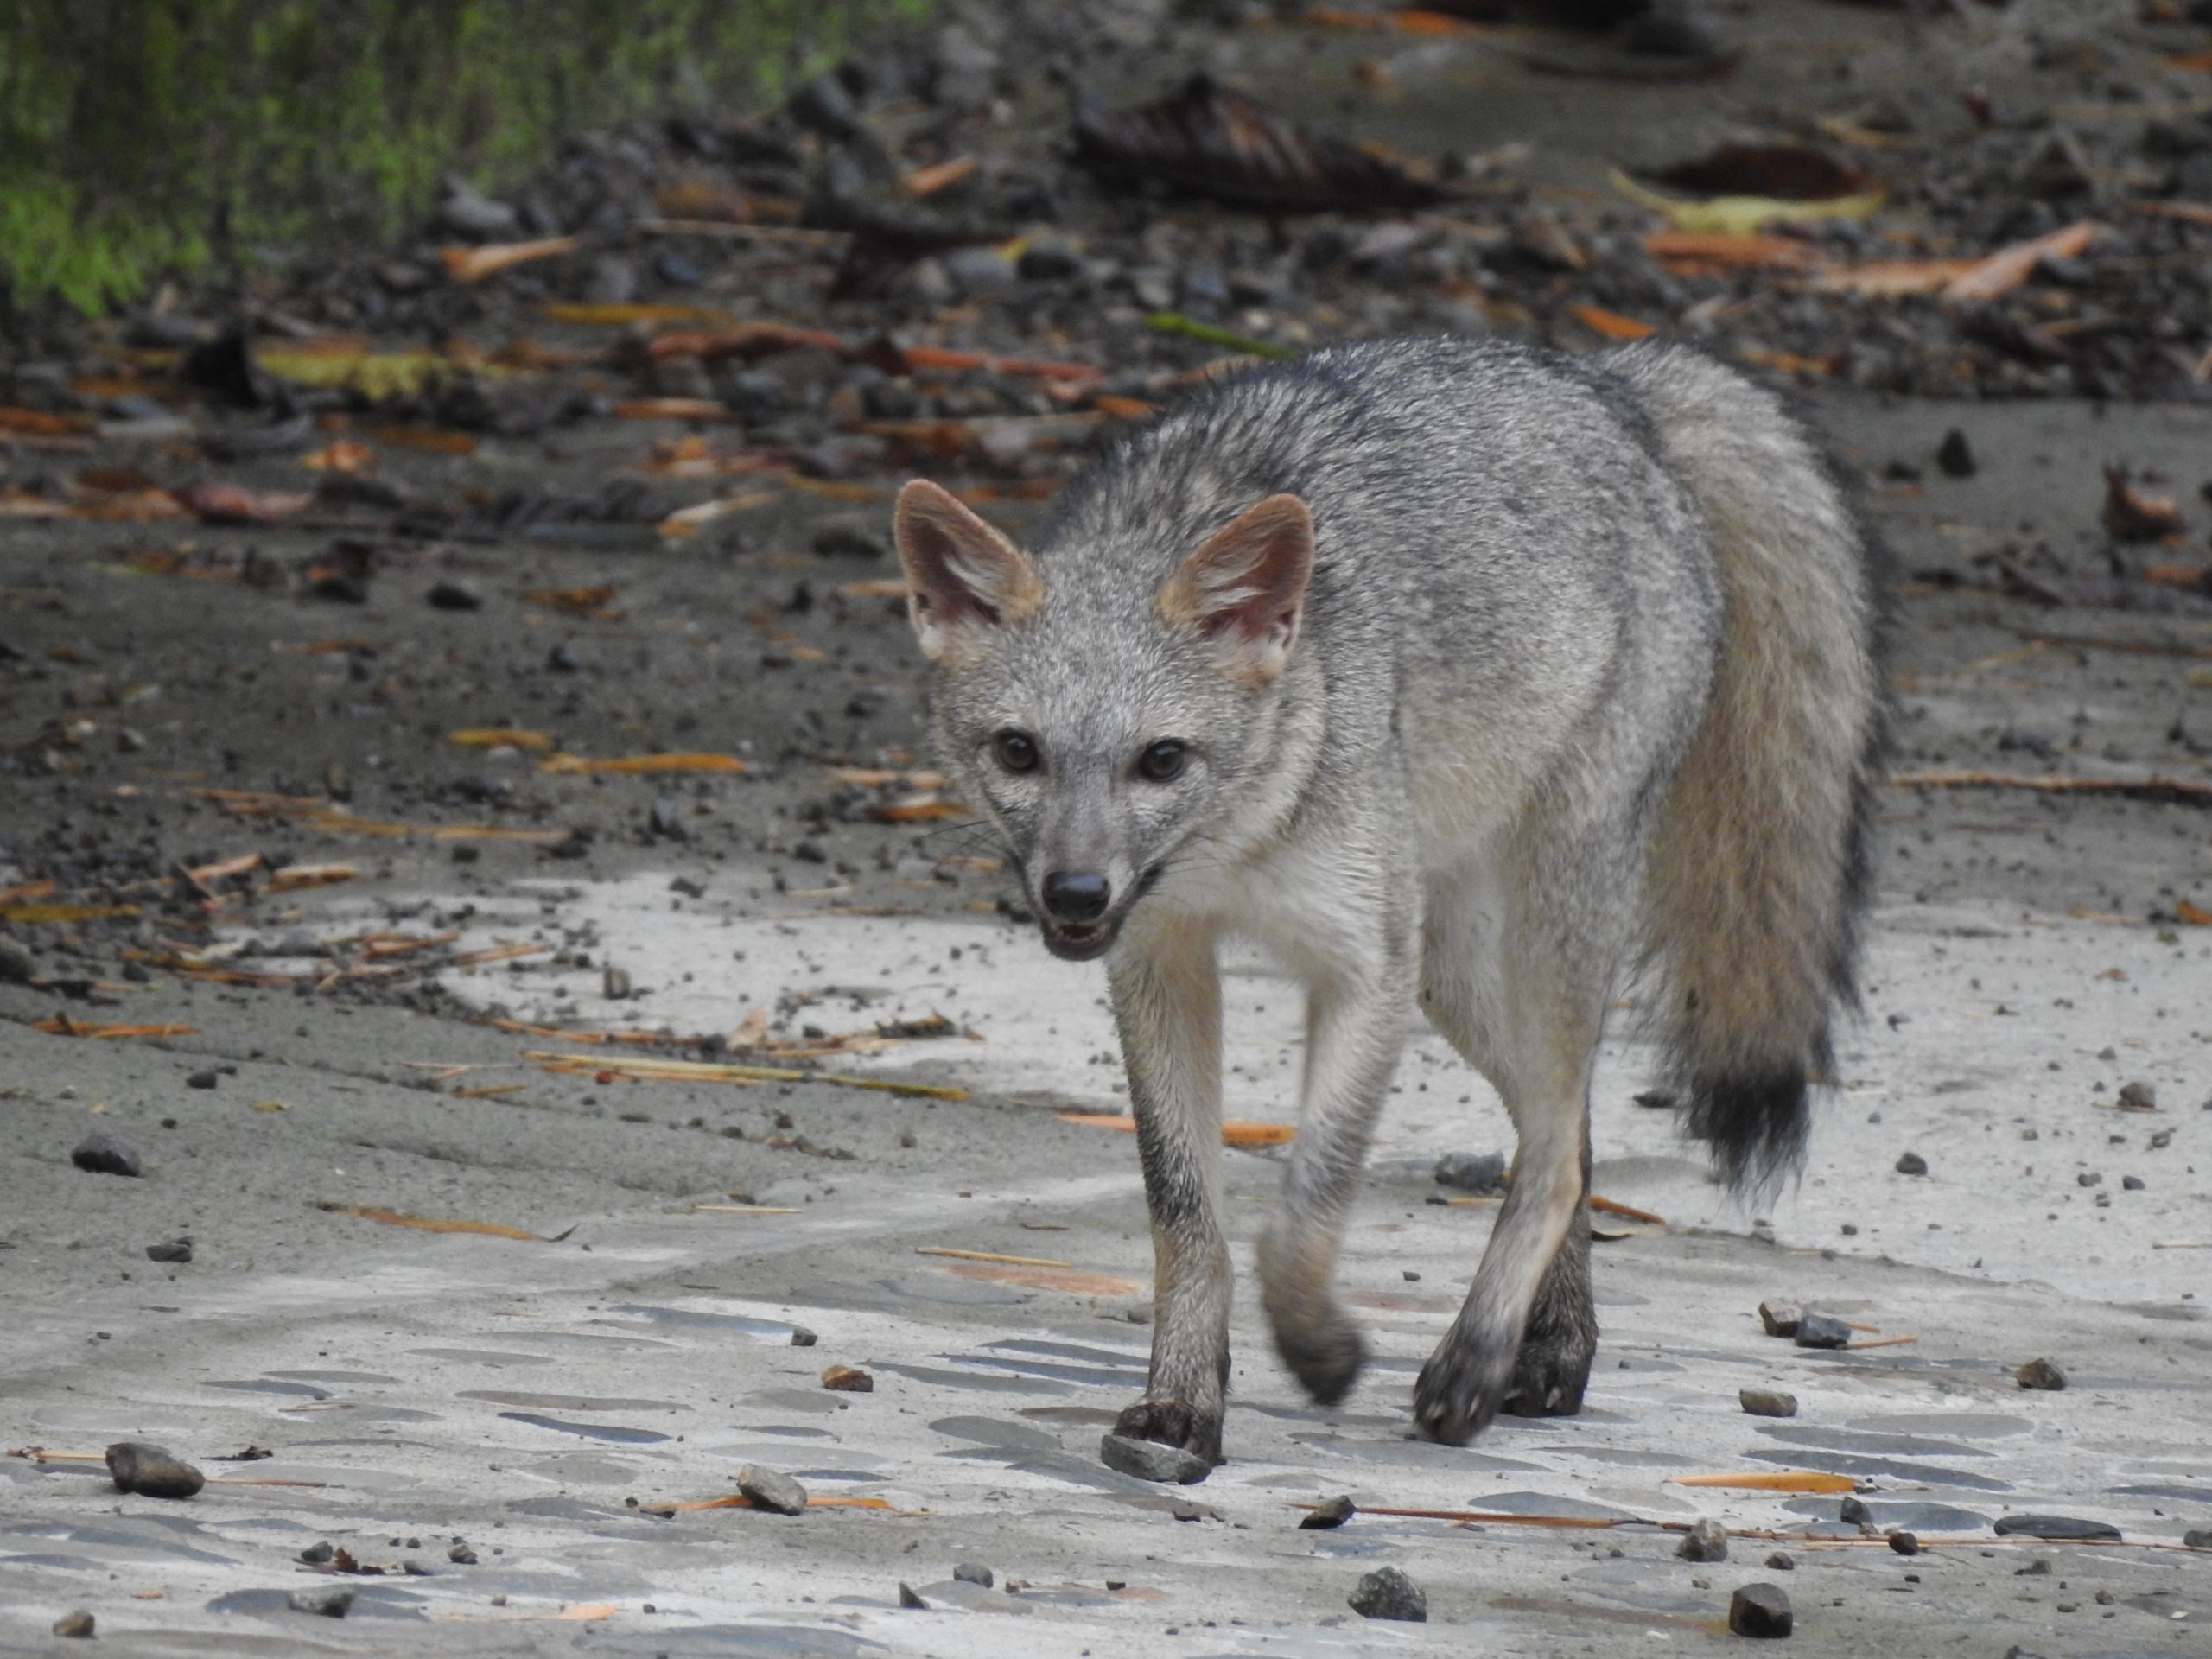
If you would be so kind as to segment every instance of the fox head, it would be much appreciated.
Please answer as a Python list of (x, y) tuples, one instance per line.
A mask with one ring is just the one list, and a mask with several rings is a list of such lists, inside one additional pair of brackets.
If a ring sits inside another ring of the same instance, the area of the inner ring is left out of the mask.
[(942, 488), (917, 479), (899, 497), (894, 524), (914, 629), (931, 669), (931, 721), (942, 763), (997, 828), (1055, 956), (1084, 961), (1106, 953), (1131, 911), (1174, 867), (1208, 849), (1274, 751), (1285, 671), (1291, 666), (1313, 558), (1313, 528), (1305, 503), (1290, 493), (1261, 499), (1188, 548), (1071, 543), (1035, 561)]

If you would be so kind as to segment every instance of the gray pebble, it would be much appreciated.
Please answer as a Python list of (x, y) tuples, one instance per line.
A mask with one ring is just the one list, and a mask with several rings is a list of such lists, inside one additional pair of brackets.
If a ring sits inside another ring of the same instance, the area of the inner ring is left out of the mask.
[(102, 1132), (95, 1132), (86, 1136), (71, 1153), (72, 1163), (81, 1171), (136, 1178), (141, 1175), (141, 1162), (137, 1152)]
[(1847, 1496), (1841, 1500), (1839, 1509), (1839, 1519), (1846, 1524), (1865, 1527), (1872, 1523), (1872, 1512), (1866, 1504), (1855, 1495)]
[(1888, 1544), (1892, 1552), (1903, 1556), (1915, 1556), (1920, 1554), (1922, 1547), (1916, 1535), (1910, 1530), (1900, 1529), (1888, 1534)]
[(1348, 1598), (1348, 1605), (1363, 1618), (1426, 1623), (1427, 1610), (1425, 1594), (1403, 1572), (1394, 1567), (1383, 1567), (1363, 1575)]
[(807, 1506), (808, 1495), (801, 1484), (788, 1475), (748, 1464), (741, 1468), (737, 1478), (738, 1490), (757, 1506), (779, 1514), (791, 1516), (801, 1514)]
[(95, 1617), (88, 1611), (79, 1609), (65, 1615), (52, 1625), (52, 1633), (57, 1637), (67, 1638), (92, 1638), (95, 1633)]
[(1728, 1548), (1727, 1534), (1719, 1522), (1709, 1517), (1696, 1521), (1680, 1541), (1675, 1553), (1684, 1560), (1703, 1563), (1719, 1562), (1727, 1559)]
[(2107, 1523), (2069, 1516), (2026, 1514), (2001, 1516), (1994, 1524), (1994, 1531), (2000, 1536), (2020, 1535), (2056, 1541), (2120, 1541), (2123, 1536), (2120, 1529)]
[(2024, 1389), (2048, 1391), (2062, 1391), (2067, 1387), (2067, 1379), (2062, 1369), (2047, 1358), (2037, 1358), (2022, 1364), (2016, 1370), (2015, 1376), (2018, 1386)]
[(1783, 1391), (1762, 1389), (1745, 1388), (1739, 1390), (1739, 1402), (1743, 1410), (1749, 1414), (1776, 1418), (1790, 1418), (1797, 1414), (1798, 1401), (1794, 1395)]
[(1334, 1529), (1345, 1524), (1357, 1511), (1352, 1501), (1348, 1495), (1339, 1495), (1325, 1501), (1301, 1518), (1299, 1523), (1300, 1529)]
[(929, 1610), (930, 1604), (906, 1582), (900, 1581), (898, 1586), (899, 1605), (905, 1610)]
[(350, 1586), (325, 1591), (305, 1591), (292, 1592), (288, 1598), (288, 1604), (294, 1611), (333, 1618), (344, 1618), (349, 1611), (355, 1599), (355, 1591)]
[(1760, 1302), (1758, 1310), (1766, 1333), (1770, 1336), (1785, 1338), (1796, 1335), (1802, 1319), (1802, 1311), (1797, 1305), (1775, 1300)]
[(1894, 1166), (1897, 1173), (1910, 1176), (1925, 1176), (1929, 1167), (1924, 1158), (1916, 1153), (1908, 1151), (1898, 1157)]
[(2147, 1082), (2135, 1079), (2122, 1085), (2118, 1094), (2119, 1103), (2123, 1107), (2140, 1110), (2155, 1109), (2157, 1103), (2154, 1086)]
[(1185, 1484), (1204, 1481), (1212, 1466), (1205, 1459), (1185, 1449), (1109, 1433), (1101, 1439), (1100, 1456), (1108, 1467), (1142, 1479)]
[(2124, 1191), (2145, 1191), (2145, 1182), (2139, 1176), (2131, 1174), (2123, 1177), (2121, 1184)]
[(118, 1490), (155, 1497), (187, 1498), (197, 1493), (206, 1483), (202, 1472), (163, 1448), (145, 1443), (126, 1441), (111, 1444), (106, 1448), (105, 1461)]
[(810, 1328), (800, 1325), (793, 1325), (789, 1343), (795, 1347), (811, 1347), (816, 1345), (818, 1340), (817, 1334)]
[(148, 1259), (157, 1262), (189, 1263), (194, 1258), (193, 1246), (189, 1239), (180, 1238), (146, 1246), (144, 1253)]
[(1732, 1597), (1729, 1613), (1729, 1628), (1734, 1634), (1751, 1637), (1776, 1638), (1789, 1637), (1794, 1628), (1794, 1614), (1788, 1598), (1780, 1587), (1765, 1582), (1739, 1587)]
[(1504, 1185), (1506, 1161), (1502, 1153), (1479, 1154), (1456, 1152), (1441, 1155), (1434, 1166), (1433, 1176), (1438, 1184), (1473, 1193), (1486, 1193), (1499, 1190)]
[(25, 982), (35, 977), (36, 971), (35, 960), (26, 948), (12, 938), (0, 938), (0, 982)]
[(1777, 1551), (1767, 1557), (1764, 1564), (1769, 1570), (1780, 1571), (1793, 1571), (1795, 1567), (1794, 1559), (1787, 1552)]
[(993, 1571), (988, 1565), (972, 1561), (963, 1561), (954, 1566), (952, 1576), (956, 1581), (969, 1583), (986, 1589), (991, 1588), (995, 1581)]
[(1962, 430), (1954, 428), (1946, 434), (1936, 452), (1936, 458), (1937, 466), (1948, 477), (1960, 478), (1972, 476), (1977, 471), (1977, 462), (1968, 441)]
[(219, 1087), (220, 1080), (219, 1073), (211, 1068), (193, 1072), (188, 1075), (186, 1081), (187, 1087), (196, 1090), (213, 1090)]
[(2212, 1549), (2212, 1528), (2186, 1530), (2182, 1541), (2185, 1547), (2194, 1548)]
[(1804, 1316), (1794, 1336), (1796, 1344), (1802, 1347), (1821, 1349), (1840, 1349), (1847, 1346), (1854, 1335), (1848, 1323), (1833, 1315), (1808, 1312)]

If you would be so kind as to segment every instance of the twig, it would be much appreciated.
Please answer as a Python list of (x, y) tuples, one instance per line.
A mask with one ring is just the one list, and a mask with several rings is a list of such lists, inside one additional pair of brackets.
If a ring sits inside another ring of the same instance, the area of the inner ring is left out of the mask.
[(2067, 776), (2032, 776), (1964, 770), (1897, 773), (1889, 781), (1893, 788), (2012, 789), (2057, 794), (2114, 795), (2121, 798), (2212, 808), (2212, 785), (2152, 775), (2136, 778), (2094, 778)]

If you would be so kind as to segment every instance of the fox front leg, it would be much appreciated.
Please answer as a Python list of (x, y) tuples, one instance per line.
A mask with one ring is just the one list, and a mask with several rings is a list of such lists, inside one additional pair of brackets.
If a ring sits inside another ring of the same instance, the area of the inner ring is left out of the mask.
[(1155, 1284), (1152, 1352), (1145, 1395), (1119, 1415), (1115, 1433), (1180, 1447), (1213, 1465), (1222, 1461), (1222, 1427), (1230, 1361), (1230, 1259), (1221, 1226), (1220, 988), (1212, 940), (1173, 928), (1126, 935), (1108, 964), (1113, 1000), (1128, 1075), (1155, 1254)]

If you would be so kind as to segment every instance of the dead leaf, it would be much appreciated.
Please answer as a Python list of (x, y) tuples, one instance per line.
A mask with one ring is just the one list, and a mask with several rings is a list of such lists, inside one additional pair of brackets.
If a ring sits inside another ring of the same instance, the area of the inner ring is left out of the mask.
[(463, 455), (474, 453), (479, 441), (474, 433), (405, 425), (375, 427), (372, 435), (385, 445), (422, 452)]
[(1087, 98), (1079, 100), (1075, 119), (1077, 162), (1102, 174), (1156, 180), (1192, 194), (1281, 211), (1367, 210), (1427, 207), (1443, 199), (1443, 190), (1399, 159), (1306, 128), (1200, 73), (1166, 99), (1135, 111), (1113, 112)]
[(375, 471), (378, 461), (376, 452), (367, 445), (353, 440), (340, 439), (301, 458), (301, 464), (312, 470), (354, 474)]
[[(702, 1499), (680, 1501), (660, 1506), (644, 1505), (641, 1513), (659, 1515), (722, 1509), (749, 1509), (758, 1507), (752, 1499), (739, 1493)], [(891, 1512), (893, 1507), (884, 1498), (871, 1497), (823, 1496), (809, 1495), (807, 1508), (849, 1509)]]
[(544, 733), (527, 729), (505, 728), (457, 729), (448, 733), (448, 741), (459, 746), (477, 748), (510, 747), (530, 750), (541, 750), (551, 747), (552, 739)]
[(555, 754), (538, 763), (537, 771), (552, 775), (576, 775), (590, 773), (645, 775), (674, 772), (706, 772), (738, 773), (746, 771), (745, 762), (736, 756), (715, 753), (658, 753), (595, 759), (590, 759), (563, 753)]
[(1670, 230), (1649, 232), (1643, 240), (1647, 251), (1675, 275), (1704, 274), (1726, 268), (1806, 269), (1820, 263), (1820, 250), (1795, 238), (1753, 233)]
[(1578, 303), (1570, 307), (1570, 313), (1587, 327), (1608, 339), (1630, 340), (1646, 338), (1657, 332), (1655, 326), (1591, 304)]
[(255, 493), (229, 484), (201, 480), (171, 492), (177, 503), (203, 524), (223, 526), (277, 524), (299, 515), (311, 503), (313, 496), (304, 493)]
[(2126, 467), (2108, 464), (2103, 471), (2107, 488), (2101, 518), (2107, 533), (2119, 542), (2158, 541), (2180, 536), (2186, 528), (2180, 509), (2171, 498), (2143, 496), (2133, 488)]
[(1851, 1476), (1810, 1471), (1773, 1471), (1685, 1475), (1668, 1478), (1668, 1483), (1691, 1487), (1795, 1493), (1828, 1493), (1853, 1491), (1856, 1484)]
[(1849, 196), (1808, 200), (1761, 196), (1721, 195), (1699, 199), (1675, 198), (1650, 189), (1617, 168), (1610, 175), (1616, 189), (1641, 205), (1666, 217), (1677, 231), (1750, 235), (1768, 224), (1866, 218), (1880, 207), (1885, 199), (1879, 189)]
[(90, 434), (96, 424), (90, 415), (57, 413), (14, 406), (0, 406), (0, 432), (34, 436), (60, 436)]
[(1137, 1281), (1109, 1274), (1070, 1268), (1025, 1268), (983, 1262), (953, 1262), (944, 1270), (968, 1279), (1081, 1295), (1101, 1297), (1119, 1297), (1136, 1295), (1145, 1287)]
[(2107, 232), (2104, 226), (2094, 221), (2081, 220), (2044, 235), (2013, 245), (1992, 255), (1946, 283), (1939, 291), (1948, 300), (1986, 300), (2000, 296), (2023, 283), (2042, 259), (2075, 257)]
[(457, 283), (472, 283), (527, 263), (571, 252), (582, 245), (580, 238), (570, 235), (505, 244), (489, 244), (478, 246), (442, 246), (436, 250), (449, 279)]
[(2182, 922), (2191, 925), (2212, 927), (2212, 911), (2198, 906), (2187, 899), (2180, 899), (2175, 906), (2176, 914)]
[(315, 1207), (326, 1212), (355, 1217), (383, 1224), (442, 1234), (470, 1234), (531, 1242), (563, 1242), (574, 1231), (573, 1227), (556, 1235), (543, 1236), (502, 1224), (429, 1217), (377, 1207), (316, 1200)]
[(944, 1247), (916, 1247), (915, 1254), (919, 1255), (1015, 1266), (1056, 1268), (1071, 1268), (1072, 1264), (1057, 1260), (1005, 1255)]
[(76, 1020), (64, 1013), (33, 1023), (32, 1028), (50, 1034), (92, 1039), (114, 1039), (137, 1038), (166, 1038), (195, 1033), (196, 1028), (188, 1025), (166, 1023), (149, 1024), (90, 1024)]
[(655, 1059), (603, 1058), (596, 1056), (529, 1052), (523, 1058), (543, 1063), (546, 1071), (588, 1075), (610, 1081), (619, 1078), (747, 1084), (766, 1082), (818, 1082), (845, 1087), (936, 1099), (966, 1100), (969, 1091), (950, 1086), (855, 1077), (791, 1068)]
[(359, 871), (356, 866), (342, 863), (290, 864), (272, 872), (266, 891), (275, 894), (342, 882), (358, 878)]
[(0, 922), (23, 925), (65, 924), (120, 917), (135, 917), (141, 913), (138, 906), (68, 903), (28, 902), (0, 906)]
[(2212, 784), (2153, 775), (2128, 778), (2106, 778), (2059, 775), (2036, 776), (1988, 772), (1974, 769), (1897, 773), (1889, 780), (1892, 787), (2013, 789), (2050, 793), (2109, 794), (2123, 798), (2199, 805), (2212, 804)]
[(612, 412), (619, 419), (724, 421), (736, 418), (726, 404), (712, 398), (664, 397), (620, 401), (612, 405)]
[(595, 586), (560, 588), (537, 588), (526, 590), (520, 595), (524, 601), (543, 606), (569, 613), (604, 617), (618, 590), (612, 583)]
[(643, 302), (553, 302), (541, 304), (537, 310), (550, 320), (579, 325), (618, 327), (658, 323), (701, 323), (717, 326), (733, 321), (728, 313), (712, 308), (677, 304)]
[[(1295, 1138), (1295, 1125), (1225, 1119), (1221, 1127), (1223, 1144), (1235, 1147), (1248, 1148), (1284, 1144)], [(1136, 1125), (1133, 1116), (1063, 1112), (1056, 1115), (1063, 1122), (1081, 1126), (1134, 1133)]]
[(975, 171), (979, 163), (976, 156), (967, 155), (912, 168), (901, 177), (902, 187), (911, 194), (917, 197), (925, 197), (938, 193), (967, 177)]

